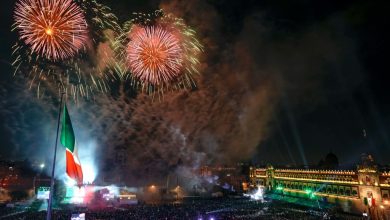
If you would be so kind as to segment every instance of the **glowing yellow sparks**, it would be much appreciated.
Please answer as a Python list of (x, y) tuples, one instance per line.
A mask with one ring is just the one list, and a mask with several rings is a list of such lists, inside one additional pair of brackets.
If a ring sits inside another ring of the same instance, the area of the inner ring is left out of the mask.
[(178, 38), (169, 29), (159, 26), (141, 27), (135, 26), (130, 34), (132, 40), (129, 43), (127, 49), (127, 58), (129, 67), (135, 76), (136, 77), (145, 82), (154, 85), (158, 85), (170, 82), (179, 76), (183, 65), (183, 49), (181, 48), (181, 44)]
[(56, 61), (74, 57), (79, 51), (83, 49), (88, 39), (88, 29), (85, 17), (82, 8), (72, 0), (20, 0), (16, 2), (14, 15), (15, 21), (15, 26), (19, 33), (19, 38), (24, 41), (26, 45), (30, 46), (31, 51), (36, 54), (43, 56), (50, 60)]
[(125, 24), (125, 37), (120, 37), (124, 44), (122, 55), (125, 59), (125, 65), (133, 81), (131, 84), (145, 92), (151, 94), (155, 92), (162, 93), (169, 90), (192, 88), (196, 86), (194, 76), (198, 74), (199, 63), (198, 59), (202, 51), (202, 44), (197, 40), (195, 31), (186, 25), (182, 19), (178, 18), (171, 14), (165, 14), (160, 9), (152, 14), (147, 14), (137, 13), (135, 18)]
[(65, 92), (66, 96), (76, 100), (82, 97), (89, 98), (99, 92), (106, 93), (110, 88), (108, 82), (116, 80), (117, 75), (111, 70), (112, 50), (111, 41), (120, 30), (116, 17), (108, 7), (93, 0), (15, 0), (14, 17), (15, 22), (11, 28), (18, 33), (19, 39), (12, 48), (13, 65), (15, 69), (14, 75), (21, 74), (25, 76), (28, 81), (29, 89), (36, 89), (37, 97), (44, 97), (53, 95), (58, 92)]
[(51, 36), (52, 34), (53, 36), (53, 30), (51, 28), (47, 28), (45, 31), (47, 35)]

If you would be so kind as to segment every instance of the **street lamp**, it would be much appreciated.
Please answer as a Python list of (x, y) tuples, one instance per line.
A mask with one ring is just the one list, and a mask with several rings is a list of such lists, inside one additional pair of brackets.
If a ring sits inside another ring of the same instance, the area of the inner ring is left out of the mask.
[(155, 185), (151, 185), (150, 188), (150, 190), (153, 194), (156, 190), (156, 186)]

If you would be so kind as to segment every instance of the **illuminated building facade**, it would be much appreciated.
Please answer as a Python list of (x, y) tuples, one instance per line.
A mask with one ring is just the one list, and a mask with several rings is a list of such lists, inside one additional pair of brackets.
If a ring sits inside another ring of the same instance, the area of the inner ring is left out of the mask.
[(336, 203), (340, 204), (344, 211), (361, 211), (368, 210), (372, 207), (379, 207), (383, 209), (388, 209), (390, 201), (389, 197), (390, 193), (390, 172), (380, 171), (370, 155), (363, 155), (361, 164), (357, 166), (357, 170), (321, 170), (299, 169), (277, 169), (269, 165), (265, 168), (258, 168), (250, 167), (250, 187), (264, 186), (270, 191), (284, 195), (310, 198), (331, 203)]

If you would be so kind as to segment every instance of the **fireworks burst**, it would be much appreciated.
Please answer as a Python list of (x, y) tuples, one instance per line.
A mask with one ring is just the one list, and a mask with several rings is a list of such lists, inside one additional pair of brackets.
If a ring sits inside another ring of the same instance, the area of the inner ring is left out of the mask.
[(29, 82), (29, 87), (36, 90), (38, 97), (54, 94), (58, 92), (65, 92), (75, 98), (92, 96), (97, 92), (105, 92), (109, 90), (108, 82), (117, 78), (109, 66), (113, 63), (111, 53), (111, 46), (116, 33), (120, 29), (115, 15), (111, 13), (109, 8), (92, 0), (18, 0), (15, 9), (15, 23), (13, 29), (18, 31), (20, 39), (13, 47), (15, 74), (24, 74)]
[(127, 47), (127, 59), (130, 70), (134, 75), (136, 77), (143, 81), (154, 85), (158, 85), (162, 83), (168, 83), (177, 77), (182, 69), (183, 65), (183, 51), (180, 46), (180, 40), (171, 32), (160, 26), (150, 26), (148, 27), (135, 27), (130, 34), (131, 41), (129, 43)]
[(18, 30), (21, 40), (31, 47), (32, 52), (40, 55), (52, 60), (62, 60), (73, 56), (86, 44), (88, 36), (87, 24), (83, 13), (80, 7), (71, 0), (21, 0), (16, 3), (15, 14), (15, 25)]
[(141, 88), (141, 91), (151, 94), (155, 92), (162, 93), (168, 90), (187, 88), (191, 88), (196, 86), (194, 76), (200, 72), (198, 70), (199, 62), (198, 58), (202, 50), (202, 46), (196, 37), (196, 32), (186, 25), (183, 20), (175, 17), (171, 14), (165, 14), (160, 10), (152, 14), (135, 14), (136, 17), (125, 24), (124, 33), (120, 40), (123, 46), (122, 51), (124, 51), (122, 55), (125, 60), (124, 65), (131, 80), (133, 85), (137, 88)]

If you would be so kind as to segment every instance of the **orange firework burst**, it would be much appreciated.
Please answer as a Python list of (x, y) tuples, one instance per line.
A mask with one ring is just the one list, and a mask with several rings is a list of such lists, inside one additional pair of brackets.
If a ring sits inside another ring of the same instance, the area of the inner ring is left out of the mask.
[(31, 51), (50, 60), (61, 60), (72, 57), (87, 44), (88, 35), (87, 24), (83, 12), (79, 6), (71, 0), (19, 0), (16, 4), (14, 19), (15, 17), (15, 27), (17, 28), (20, 35), (20, 39), (30, 46)]
[(124, 24), (123, 33), (117, 38), (116, 49), (120, 62), (118, 62), (119, 70), (121, 76), (131, 78), (131, 86), (149, 94), (162, 94), (169, 91), (192, 88), (196, 87), (196, 83), (194, 77), (199, 74), (198, 68), (200, 67), (199, 57), (203, 47), (196, 37), (196, 32), (190, 27), (185, 24), (184, 20), (176, 17), (172, 14), (165, 14), (161, 9), (151, 14), (134, 13), (135, 17)]
[(170, 30), (161, 26), (149, 26), (143, 27), (137, 26), (132, 29), (129, 35), (131, 40), (127, 47), (127, 62), (131, 71), (135, 77), (142, 81), (153, 85), (157, 85), (170, 82), (178, 76), (183, 66), (183, 51), (180, 46), (180, 42), (177, 36)]

